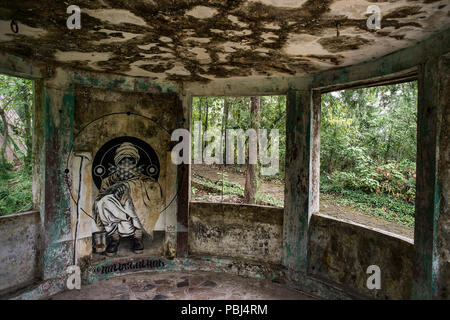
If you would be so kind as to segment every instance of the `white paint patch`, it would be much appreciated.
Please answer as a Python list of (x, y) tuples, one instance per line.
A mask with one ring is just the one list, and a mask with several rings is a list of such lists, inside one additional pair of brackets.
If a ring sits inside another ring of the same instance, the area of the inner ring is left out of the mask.
[(164, 73), (154, 73), (140, 68), (141, 65), (149, 64), (148, 62), (142, 61), (137, 61), (131, 64), (130, 65), (130, 70), (126, 73), (131, 76), (145, 77), (149, 77), (162, 79), (166, 77)]
[(173, 52), (173, 50), (169, 48), (159, 46), (161, 47), (158, 48), (162, 51), (169, 52)]
[(267, 23), (269, 24), (264, 24), (264, 28), (274, 30), (279, 30), (281, 28), (278, 24), (272, 23)]
[(55, 54), (55, 59), (62, 62), (75, 61), (88, 61), (93, 62), (106, 61), (110, 59), (111, 57), (111, 53), (107, 52), (89, 52), (67, 51), (61, 51), (57, 50)]
[[(356, 0), (337, 0), (332, 2), (330, 6), (330, 13), (326, 14), (325, 13), (325, 17), (345, 16), (351, 19), (367, 19), (370, 14), (366, 16), (366, 12), (369, 5), (375, 3), (370, 3), (366, 1)], [(377, 2), (376, 5), (380, 5)]]
[(210, 7), (202, 6), (197, 6), (195, 7), (187, 12), (186, 11), (186, 15), (188, 15), (194, 17), (198, 19), (205, 19), (210, 18), (217, 14), (219, 12), (215, 9)]
[(228, 36), (246, 36), (252, 34), (252, 31), (250, 30), (241, 30), (243, 31), (235, 30), (226, 30)]
[(264, 40), (265, 38), (264, 42), (268, 43), (272, 43), (276, 41), (278, 38), (278, 36), (272, 32), (264, 32), (266, 33), (262, 33), (261, 36)]
[(17, 22), (19, 30), (17, 34), (13, 33), (13, 32), (10, 27), (10, 25), (11, 21), (0, 20), (0, 41), (8, 41), (13, 39), (17, 35), (21, 35), (35, 38), (39, 38), (45, 36), (47, 33), (47, 31), (43, 29), (38, 28), (34, 28), (21, 23), (20, 21)]
[(146, 21), (127, 10), (119, 9), (96, 9), (92, 10), (82, 8), (82, 12), (87, 14), (93, 17), (110, 23), (115, 24), (127, 23), (137, 25), (144, 26), (148, 25), (144, 22)]
[(187, 36), (191, 36), (195, 34), (196, 33), (194, 29), (184, 29), (182, 30), (183, 34), (183, 35)]
[(157, 43), (149, 43), (151, 44), (141, 45), (136, 46), (140, 49), (144, 50), (148, 50), (158, 45)]
[(209, 43), (210, 41), (210, 39), (208, 38), (190, 37), (187, 38), (183, 40), (188, 41), (192, 41), (200, 43)]
[(247, 27), (248, 25), (249, 24), (240, 21), (238, 17), (232, 15), (228, 15), (227, 18), (235, 24), (239, 25), (241, 27)]
[(206, 64), (211, 62), (211, 59), (209, 54), (206, 49), (202, 48), (193, 48), (189, 50), (189, 51), (195, 54), (197, 59), (198, 60), (200, 64)]
[(231, 42), (226, 42), (222, 44), (219, 46), (223, 48), (225, 52), (230, 53), (236, 52), (237, 49), (246, 50), (250, 49), (250, 47), (242, 44), (241, 43)]
[(227, 60), (228, 54), (219, 52), (218, 54), (217, 52), (218, 59), (219, 57), (219, 62), (227, 62)]
[(302, 6), (307, 0), (249, 0), (249, 2), (258, 2), (267, 5), (277, 7), (294, 8), (298, 8)]
[(163, 42), (168, 43), (174, 41), (170, 38), (165, 36), (162, 36), (158, 39)]
[(166, 71), (167, 74), (175, 75), (188, 76), (192, 74), (186, 69), (185, 69), (183, 65), (179, 64), (177, 64), (171, 69)]
[(216, 33), (222, 33), (225, 31), (218, 29), (210, 29), (211, 32)]
[(289, 34), (285, 47), (283, 49), (284, 52), (289, 55), (302, 55), (319, 54), (317, 55), (326, 54), (331, 54), (324, 49), (320, 44), (316, 42), (319, 38), (314, 36), (305, 34), (301, 35), (295, 34)]

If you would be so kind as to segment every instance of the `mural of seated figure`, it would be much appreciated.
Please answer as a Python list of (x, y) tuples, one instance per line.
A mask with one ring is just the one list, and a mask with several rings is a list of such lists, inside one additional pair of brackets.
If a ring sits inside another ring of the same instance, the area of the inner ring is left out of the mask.
[(161, 185), (153, 178), (144, 174), (138, 170), (139, 152), (137, 148), (130, 142), (124, 142), (116, 149), (114, 158), (115, 170), (101, 181), (101, 187), (94, 203), (94, 212), (97, 225), (101, 231), (106, 231), (107, 235), (107, 240), (106, 255), (113, 256), (117, 254), (121, 237), (133, 237), (133, 251), (136, 253), (142, 253), (144, 249), (143, 238), (143, 231), (151, 235), (158, 216), (162, 197)]

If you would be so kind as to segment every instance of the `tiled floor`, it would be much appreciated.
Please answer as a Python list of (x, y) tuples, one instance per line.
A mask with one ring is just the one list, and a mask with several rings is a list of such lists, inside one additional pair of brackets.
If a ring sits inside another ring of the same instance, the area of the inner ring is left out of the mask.
[(191, 272), (149, 272), (117, 277), (96, 282), (90, 285), (82, 286), (81, 290), (66, 291), (53, 296), (49, 299), (58, 300), (70, 299), (83, 300), (160, 300), (171, 299), (184, 300), (188, 299), (197, 300), (217, 299), (232, 300), (246, 300), (250, 299), (259, 300), (309, 300), (314, 298), (280, 284), (269, 281), (243, 277), (222, 273), (193, 271)]

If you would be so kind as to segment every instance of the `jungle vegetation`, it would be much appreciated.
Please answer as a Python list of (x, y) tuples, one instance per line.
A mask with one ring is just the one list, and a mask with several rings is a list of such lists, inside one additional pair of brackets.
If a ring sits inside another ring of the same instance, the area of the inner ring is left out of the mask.
[[(414, 219), (415, 181), (415, 169), (417, 142), (417, 81), (397, 84), (345, 90), (322, 94), (321, 117), (321, 189), (321, 198), (330, 199), (343, 205), (350, 205), (370, 214), (412, 226)], [(285, 169), (286, 137), (286, 96), (264, 96), (260, 97), (193, 97), (192, 122), (201, 121), (202, 131), (214, 129), (224, 134), (224, 128), (246, 130), (250, 128), (279, 129), (279, 149), (280, 171), (272, 177), (260, 177), (258, 168), (252, 168), (248, 165), (227, 165), (225, 170), (239, 172), (245, 176), (245, 185), (236, 183), (226, 178), (210, 182), (198, 176), (191, 177), (195, 183), (193, 193), (204, 187), (211, 193), (235, 195), (241, 197), (243, 203), (256, 203), (283, 206), (283, 199), (274, 198), (269, 194), (258, 193), (258, 186), (278, 179), (284, 183)]]
[(33, 81), (4, 75), (0, 75), (0, 215), (3, 215), (30, 210), (32, 207), (32, 103), (33, 99), (32, 94)]
[[(321, 198), (330, 199), (337, 204), (350, 205), (366, 213), (412, 226), (414, 222), (415, 170), (417, 142), (417, 81), (391, 85), (339, 91), (322, 95), (321, 116)], [(286, 96), (263, 96), (259, 97), (193, 97), (192, 122), (199, 121), (203, 131), (214, 129), (225, 135), (225, 129), (279, 129), (279, 172), (272, 176), (261, 177), (259, 165), (241, 165), (226, 165), (218, 168), (224, 172), (221, 179), (209, 180), (199, 176), (192, 175), (194, 195), (200, 188), (211, 194), (234, 195), (244, 203), (256, 203), (283, 207), (283, 197), (261, 191), (260, 185), (278, 182), (284, 183), (285, 175), (286, 133)], [(29, 210), (32, 206), (32, 109), (33, 98), (32, 81), (0, 74), (0, 215)], [(227, 178), (227, 172), (239, 173), (244, 179), (242, 184)], [(225, 153), (225, 144), (221, 151)]]

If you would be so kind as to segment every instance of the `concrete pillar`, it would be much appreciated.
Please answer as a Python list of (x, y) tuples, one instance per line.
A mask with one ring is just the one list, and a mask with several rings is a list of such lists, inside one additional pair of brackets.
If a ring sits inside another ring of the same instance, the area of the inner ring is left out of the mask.
[(320, 136), (321, 122), (321, 91), (313, 91), (313, 102), (312, 127), (312, 138), (311, 171), (312, 174), (311, 179), (311, 213), (319, 212), (320, 204), (320, 150), (321, 140)]
[(41, 185), (40, 162), (44, 155), (42, 152), (43, 150), (43, 107), (42, 105), (43, 81), (39, 79), (33, 81), (33, 106), (32, 137), (32, 165), (33, 187), (32, 193), (33, 201), (33, 209), (38, 210), (40, 209), (41, 199)]
[(311, 90), (290, 90), (287, 96), (286, 151), (286, 166), (285, 199), (283, 234), (283, 245), (282, 264), (290, 269), (298, 271), (306, 272), (307, 264), (307, 252), (308, 228), (311, 211), (310, 206), (311, 182), (312, 126), (312, 95)]
[(439, 211), (439, 216), (437, 220), (437, 263), (438, 269), (436, 277), (436, 283), (435, 296), (444, 299), (450, 299), (450, 53), (440, 59), (439, 64), (439, 94), (442, 118), (440, 127), (439, 146), (438, 181)]
[[(177, 170), (177, 184), (178, 188), (177, 205), (177, 216), (176, 239), (176, 253), (177, 257), (187, 257), (188, 253), (188, 231), (189, 209), (190, 185), (190, 164), (179, 164)], [(178, 107), (179, 109), (177, 120), (179, 128), (184, 128), (190, 130), (190, 114), (192, 99), (189, 95), (183, 95)]]
[(417, 153), (417, 176), (415, 218), (415, 227), (414, 244), (416, 256), (414, 271), (413, 298), (424, 299), (436, 298), (442, 295), (439, 291), (439, 287), (444, 287), (443, 280), (445, 270), (444, 265), (448, 270), (450, 237), (448, 231), (450, 228), (450, 218), (448, 202), (449, 198), (449, 161), (450, 157), (449, 128), (449, 116), (450, 112), (449, 103), (449, 57), (431, 58), (420, 67), (419, 82)]
[(73, 139), (73, 127), (74, 103), (73, 86), (64, 89), (60, 89), (44, 83), (43, 96), (43, 149), (41, 161), (41, 208), (43, 267), (43, 280), (64, 276), (67, 266), (72, 265), (73, 247), (71, 228), (70, 194), (68, 190), (65, 171), (66, 167), (66, 158)]

